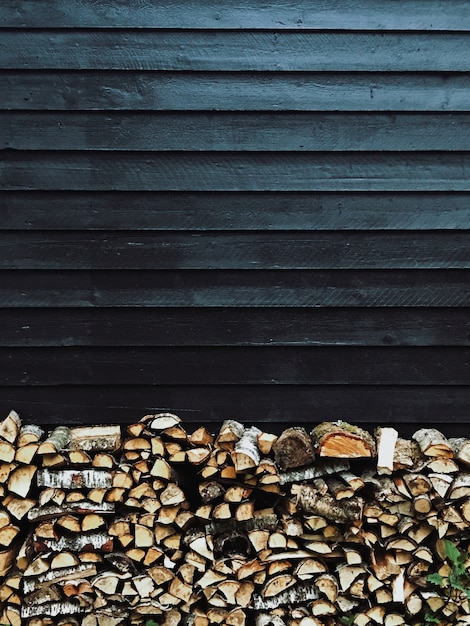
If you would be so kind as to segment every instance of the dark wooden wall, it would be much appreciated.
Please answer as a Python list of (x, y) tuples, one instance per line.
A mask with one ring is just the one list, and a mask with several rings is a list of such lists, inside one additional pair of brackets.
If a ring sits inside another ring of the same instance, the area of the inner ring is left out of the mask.
[(396, 423), (403, 432), (420, 425), (437, 425), (452, 435), (468, 431), (470, 408), (469, 364), (470, 354), (470, 5), (467, 0), (396, 0), (229, 2), (190, 0), (164, 3), (133, 0), (2, 0), (0, 7), (0, 229), (0, 410), (16, 409), (27, 420), (48, 423), (134, 420), (150, 410), (171, 409), (189, 424), (218, 423), (229, 416), (273, 431), (288, 424), (310, 424), (327, 419), (343, 419), (370, 426)]

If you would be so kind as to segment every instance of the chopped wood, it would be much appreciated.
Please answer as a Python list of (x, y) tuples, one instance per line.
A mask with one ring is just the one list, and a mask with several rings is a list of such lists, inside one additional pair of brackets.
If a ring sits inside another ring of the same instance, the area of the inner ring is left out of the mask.
[[(468, 530), (470, 523), (470, 480), (465, 457), (468, 439), (449, 440), (452, 456), (440, 438), (437, 448), (399, 438), (395, 429), (377, 428), (375, 441), (367, 432), (342, 422), (320, 424), (309, 436), (304, 429), (289, 428), (278, 437), (231, 421), (225, 422), (215, 438), (202, 426), (189, 436), (178, 418), (169, 412), (151, 415), (125, 429), (126, 441), (121, 440), (122, 427), (71, 427), (71, 440), (37, 456), (42, 436), (10, 421), (0, 442), (6, 444), (0, 464), (0, 576), (0, 616), (9, 607), (32, 612), (30, 617), (16, 616), (22, 626), (106, 626), (144, 626), (146, 620), (157, 620), (161, 626), (269, 626), (260, 617), (282, 626), (331, 626), (350, 613), (356, 626), (421, 625), (426, 612), (438, 610), (445, 626), (456, 623), (462, 626), (470, 611), (468, 603), (454, 598), (442, 603), (443, 590), (429, 591), (428, 575), (435, 570), (447, 577), (450, 569), (444, 540), (450, 539), (461, 550), (468, 551)], [(299, 462), (309, 445), (314, 454)], [(294, 447), (301, 430), (306, 440)], [(60, 604), (65, 614), (52, 615)], [(70, 613), (69, 606), (79, 607), (80, 612)]]
[(315, 443), (317, 454), (321, 457), (346, 458), (355, 458), (374, 457), (376, 454), (376, 445), (372, 436), (366, 431), (354, 425), (341, 421), (335, 422), (324, 422), (315, 427), (312, 431), (311, 435)]
[(318, 591), (314, 584), (304, 583), (306, 584), (297, 584), (271, 597), (266, 598), (261, 595), (257, 595), (253, 596), (253, 608), (257, 610), (269, 610), (285, 604), (298, 604), (318, 599)]
[(344, 471), (349, 471), (350, 466), (349, 461), (345, 460), (333, 459), (328, 461), (323, 460), (314, 465), (279, 473), (280, 485), (298, 482), (309, 481), (326, 475), (340, 473)]
[(117, 425), (108, 425), (106, 426), (95, 426), (75, 427), (70, 430), (70, 441), (69, 448), (72, 450), (81, 450), (89, 452), (100, 451), (116, 452), (120, 448), (122, 441), (121, 428)]
[(275, 460), (281, 471), (285, 471), (304, 466), (309, 465), (315, 460), (315, 454), (312, 439), (304, 428), (300, 427), (292, 427), (283, 431), (272, 447)]
[(20, 417), (16, 411), (11, 410), (7, 416), (0, 422), (0, 438), (12, 444), (16, 442), (20, 431), (21, 425), (21, 421)]
[(454, 454), (451, 444), (441, 432), (433, 428), (424, 428), (417, 431), (413, 434), (413, 438), (418, 444), (423, 454), (430, 457), (441, 457), (452, 458)]
[(42, 455), (59, 453), (67, 448), (71, 438), (71, 429), (65, 426), (59, 426), (52, 431), (38, 449), (38, 454)]
[(65, 470), (53, 471), (45, 469), (39, 469), (37, 476), (37, 483), (39, 487), (56, 487), (66, 489), (73, 489), (103, 487), (108, 488), (113, 485), (113, 476), (109, 471), (95, 469), (73, 470)]
[(447, 498), (452, 500), (456, 500), (470, 497), (470, 473), (461, 473), (457, 476), (456, 476), (449, 489), (447, 493)]
[(362, 499), (357, 497), (351, 498), (348, 501), (347, 507), (342, 505), (333, 497), (327, 494), (322, 494), (316, 488), (309, 485), (298, 485), (292, 491), (297, 497), (298, 506), (303, 510), (307, 512), (322, 516), (331, 521), (339, 523), (346, 523), (356, 521), (361, 518), (364, 503)]
[(151, 430), (158, 431), (163, 431), (167, 429), (171, 428), (180, 424), (182, 420), (176, 415), (166, 412), (168, 413), (161, 413), (151, 416), (144, 418), (147, 423), (148, 421), (148, 426)]
[(398, 437), (398, 432), (393, 428), (383, 428), (379, 427), (376, 431), (377, 445), (377, 470), (378, 474), (392, 474), (394, 467), (395, 448)]
[(235, 444), (233, 451), (231, 452), (231, 456), (236, 472), (241, 473), (256, 468), (260, 461), (260, 453), (257, 442), (258, 436), (261, 432), (257, 427), (251, 427), (245, 430), (239, 439)]

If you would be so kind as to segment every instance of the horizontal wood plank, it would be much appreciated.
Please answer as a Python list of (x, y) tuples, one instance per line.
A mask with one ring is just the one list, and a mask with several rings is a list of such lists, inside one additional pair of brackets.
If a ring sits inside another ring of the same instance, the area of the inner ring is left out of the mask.
[(140, 386), (82, 387), (76, 386), (54, 387), (3, 387), (0, 399), (0, 412), (6, 415), (13, 407), (24, 420), (31, 423), (80, 425), (87, 423), (111, 423), (136, 421), (146, 414), (167, 410), (177, 413), (190, 431), (204, 424), (213, 432), (217, 432), (223, 420), (232, 418), (256, 425), (269, 432), (296, 424), (310, 428), (320, 421), (341, 419), (374, 428), (378, 425), (394, 425), (402, 433), (413, 433), (418, 425), (433, 426), (452, 436), (468, 436), (468, 408), (470, 401), (470, 387), (414, 386), (405, 387), (329, 386), (238, 386), (216, 387), (204, 385), (183, 387), (171, 386)]
[(92, 192), (0, 191), (1, 223), (3, 230), (146, 230), (199, 231), (222, 230), (268, 231), (289, 230), (405, 230), (470, 229), (470, 192), (448, 193), (424, 192), (384, 193), (250, 192)]
[(253, 151), (257, 152), (320, 151), (465, 151), (470, 143), (470, 114), (414, 114), (406, 113), (384, 114), (362, 113), (228, 113), (113, 113), (107, 112), (81, 113), (36, 112), (32, 113), (4, 112), (0, 114), (0, 132), (3, 147), (19, 150), (140, 151), (226, 151), (230, 152)]
[(201, 308), (119, 308), (74, 309), (0, 308), (0, 347), (118, 346), (125, 347), (166, 346), (399, 346), (470, 346), (470, 317), (468, 308), (280, 308)]
[(5, 190), (48, 190), (213, 191), (470, 191), (470, 153), (381, 153), (377, 152), (359, 153), (237, 153), (213, 152), (209, 153), (75, 152), (20, 152), (4, 150), (0, 158), (0, 185)]
[(330, 111), (470, 111), (468, 96), (469, 82), (468, 74), (385, 73), (265, 73), (247, 74), (220, 72), (205, 73), (125, 72), (56, 72), (0, 71), (0, 80), (4, 88), (0, 93), (0, 108), (16, 110), (108, 110), (208, 111), (212, 110), (239, 111), (259, 110)]
[(469, 233), (465, 231), (424, 231), (410, 232), (406, 231), (288, 232), (225, 233), (221, 232), (180, 234), (126, 231), (62, 232), (27, 231), (19, 235), (12, 231), (0, 234), (0, 269), (38, 269), (57, 270), (61, 269), (102, 270), (132, 269), (137, 270), (272, 269), (470, 269)]
[(288, 0), (277, 0), (268, 4), (255, 4), (249, 0), (239, 0), (236, 4), (203, 0), (179, 0), (168, 3), (150, 3), (133, 0), (124, 3), (117, 0), (107, 0), (97, 3), (81, 0), (4, 0), (0, 6), (0, 23), (5, 27), (27, 27), (48, 28), (51, 24), (63, 28), (85, 27), (118, 28), (176, 28), (233, 29), (252, 28), (255, 23), (258, 28), (291, 29), (350, 29), (395, 30), (399, 29), (422, 30), (470, 30), (470, 14), (468, 4), (465, 0), (453, 0), (451, 5), (444, 0), (428, 0), (425, 4), (419, 0), (396, 1), (392, 4), (373, 0), (349, 0), (340, 3), (327, 0), (317, 1), (314, 6), (307, 0), (299, 0), (294, 4)]
[(470, 272), (461, 270), (313, 271), (298, 270), (202, 271), (85, 271), (16, 271), (0, 271), (0, 300), (5, 308), (80, 307), (90, 308), (103, 307), (251, 307), (360, 307), (470, 307)]
[(27, 232), (19, 236), (15, 233), (0, 234), (0, 248), (5, 256), (0, 260), (0, 269), (146, 269), (170, 270), (177, 269), (377, 269), (436, 269), (441, 268), (470, 269), (470, 252), (467, 232), (420, 232), (412, 234), (407, 232), (374, 232), (266, 233), (199, 233), (183, 234), (119, 232), (65, 233), (55, 231), (51, 234)]
[(352, 385), (464, 385), (468, 383), (470, 349), (451, 347), (308, 347), (304, 346), (288, 347), (167, 347), (119, 348), (75, 347), (0, 349), (0, 386), (32, 385), (36, 386), (77, 384), (81, 386), (118, 385), (153, 385), (157, 390), (160, 385)]
[(106, 70), (208, 71), (268, 71), (272, 72), (357, 71), (465, 72), (470, 70), (470, 41), (466, 33), (339, 32), (291, 31), (153, 30), (74, 30), (69, 31), (17, 30), (0, 31), (0, 65), (3, 69)]

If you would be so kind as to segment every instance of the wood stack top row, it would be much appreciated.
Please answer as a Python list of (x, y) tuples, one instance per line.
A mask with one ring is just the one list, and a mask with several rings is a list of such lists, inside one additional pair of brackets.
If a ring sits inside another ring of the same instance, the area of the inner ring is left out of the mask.
[(409, 439), (402, 439), (394, 428), (377, 428), (373, 434), (344, 421), (318, 423), (312, 430), (292, 426), (277, 436), (232, 420), (224, 422), (216, 434), (202, 427), (189, 434), (180, 418), (170, 413), (148, 415), (128, 426), (59, 427), (47, 434), (35, 425), (24, 424), (13, 410), (0, 424), (0, 623), (15, 626), (136, 626), (157, 623), (163, 626), (332, 626), (338, 624), (391, 626), (433, 624), (470, 624), (470, 439), (448, 439), (436, 429), (420, 429)]

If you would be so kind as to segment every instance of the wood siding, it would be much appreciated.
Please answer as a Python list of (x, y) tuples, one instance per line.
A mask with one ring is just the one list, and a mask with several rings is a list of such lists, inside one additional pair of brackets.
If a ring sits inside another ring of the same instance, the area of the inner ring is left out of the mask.
[(216, 424), (230, 417), (275, 431), (289, 425), (343, 419), (368, 426), (394, 424), (405, 434), (422, 424), (435, 424), (449, 434), (467, 433), (470, 413), (470, 8), (467, 0), (382, 2), (375, 0), (259, 3), (241, 0), (235, 5), (195, 0), (162, 4), (112, 0), (3, 0), (0, 6), (0, 408), (3, 413), (14, 407), (25, 419), (47, 424), (136, 420), (149, 411), (168, 409), (179, 414), (187, 424)]

